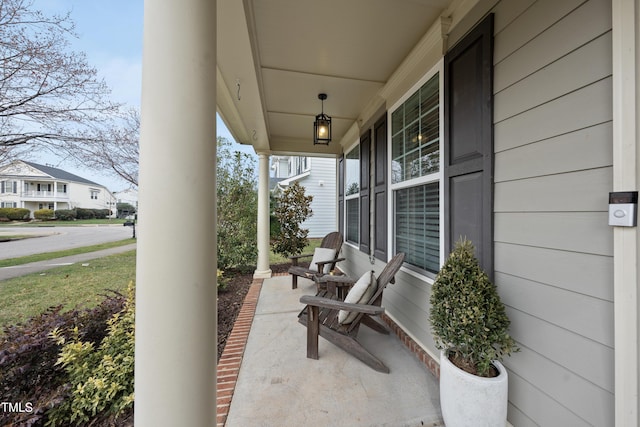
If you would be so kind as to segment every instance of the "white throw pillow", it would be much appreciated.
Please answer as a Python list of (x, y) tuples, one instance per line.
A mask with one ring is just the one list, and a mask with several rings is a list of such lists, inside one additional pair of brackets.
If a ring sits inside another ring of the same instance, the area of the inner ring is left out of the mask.
[[(349, 291), (343, 302), (352, 303), (363, 304), (367, 304), (377, 289), (377, 282), (373, 271), (366, 271), (358, 280)], [(341, 324), (349, 324), (356, 318), (359, 313), (357, 312), (351, 312), (344, 310), (340, 310), (338, 314), (338, 322)]]
[[(317, 271), (318, 266), (316, 262), (329, 261), (335, 259), (336, 251), (332, 249), (328, 248), (317, 248), (314, 250), (314, 254), (309, 266), (309, 270)], [(331, 264), (329, 263), (324, 265), (324, 269), (323, 274), (327, 274), (330, 272)]]

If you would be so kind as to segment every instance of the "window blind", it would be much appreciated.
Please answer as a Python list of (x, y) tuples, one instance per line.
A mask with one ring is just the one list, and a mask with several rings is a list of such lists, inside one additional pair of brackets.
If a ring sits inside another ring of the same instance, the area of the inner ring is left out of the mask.
[(395, 252), (406, 252), (405, 262), (430, 272), (436, 273), (439, 268), (439, 183), (435, 182), (418, 186), (395, 190)]
[(359, 198), (354, 198), (346, 200), (346, 220), (347, 224), (346, 231), (346, 240), (355, 243), (359, 243)]

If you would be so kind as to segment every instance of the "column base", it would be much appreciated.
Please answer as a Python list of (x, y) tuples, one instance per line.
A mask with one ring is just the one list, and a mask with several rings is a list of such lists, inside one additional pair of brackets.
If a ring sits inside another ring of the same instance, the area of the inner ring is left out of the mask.
[(272, 276), (272, 270), (270, 269), (266, 270), (255, 270), (254, 273), (253, 278), (256, 279), (264, 279), (271, 278)]

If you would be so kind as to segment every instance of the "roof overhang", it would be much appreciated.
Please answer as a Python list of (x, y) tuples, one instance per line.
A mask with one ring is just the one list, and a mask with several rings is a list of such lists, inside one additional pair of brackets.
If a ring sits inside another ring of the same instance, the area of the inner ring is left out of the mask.
[[(309, 0), (218, 0), (217, 32), (217, 111), (238, 143), (252, 145), (257, 152), (330, 156), (341, 155), (344, 147), (357, 141), (362, 127), (389, 104), (398, 91), (408, 89), (420, 62), (434, 56), (441, 57), (450, 23), (460, 19), (478, 0), (326, 0), (320, 5)], [(313, 120), (321, 109), (318, 93), (326, 93), (328, 97), (324, 104), (324, 112), (333, 118), (333, 139), (329, 146), (313, 145)]]

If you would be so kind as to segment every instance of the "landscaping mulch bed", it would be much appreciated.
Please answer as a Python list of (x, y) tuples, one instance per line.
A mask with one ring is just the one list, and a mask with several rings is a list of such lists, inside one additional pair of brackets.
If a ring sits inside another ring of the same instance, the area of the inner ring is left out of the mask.
[[(241, 308), (245, 297), (253, 281), (253, 277), (254, 269), (247, 271), (229, 270), (225, 272), (225, 276), (228, 280), (228, 284), (224, 290), (218, 291), (218, 336), (217, 361), (221, 356), (228, 337), (232, 330), (236, 319)], [(273, 273), (280, 273), (287, 272), (291, 264), (286, 262), (285, 264), (277, 264), (270, 267)]]

